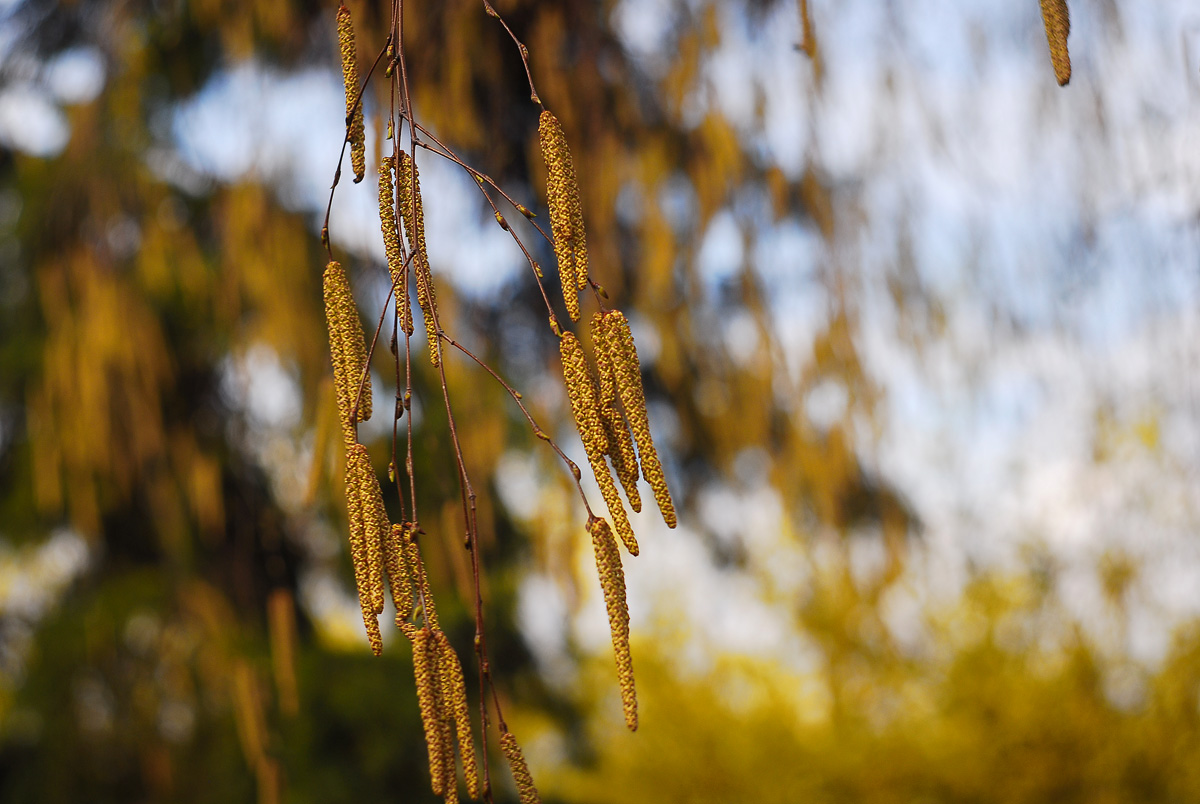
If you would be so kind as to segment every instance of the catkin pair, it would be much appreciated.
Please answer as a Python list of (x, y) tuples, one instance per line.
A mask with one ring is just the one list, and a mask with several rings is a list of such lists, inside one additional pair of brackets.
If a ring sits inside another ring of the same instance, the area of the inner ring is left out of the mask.
[(665, 476), (651, 436), (638, 355), (628, 322), (620, 311), (613, 311), (603, 315), (604, 321), (599, 331), (597, 351), (606, 355), (611, 364), (619, 397), (635, 439), (643, 476), (651, 487), (664, 520), (669, 527), (676, 528), (677, 518)]
[(403, 330), (408, 336), (413, 333), (412, 315), (409, 304), (407, 275), (400, 243), (395, 208), (395, 198), (392, 178), (395, 162), (393, 156), (385, 156), (380, 159), (379, 172), (379, 213), (389, 273), (392, 281), (396, 307)]
[[(415, 163), (407, 153), (400, 152), (397, 170), (397, 192), (406, 235), (412, 254), (412, 265), (416, 280), (418, 302), (424, 315), (431, 362), (436, 367), (441, 364), (441, 344), (438, 336), (436, 292), (429, 267), (424, 227), (423, 207), (420, 193), (419, 172)], [(411, 332), (411, 322), (406, 331)]]
[(608, 443), (606, 451), (610, 458), (615, 472), (634, 511), (640, 513), (642, 505), (637, 483), (639, 472), (636, 453), (629, 427), (620, 409), (614, 360), (608, 349), (608, 331), (606, 325), (608, 318), (604, 313), (596, 312), (592, 319), (592, 335), (599, 374), (599, 391), (600, 413)]
[(629, 616), (624, 575), (618, 548), (609, 525), (604, 519), (593, 517), (587, 525), (592, 537), (596, 564), (604, 596), (610, 627), (626, 725), (631, 731), (638, 729), (637, 702), (630, 646)]
[(588, 286), (588, 270), (586, 237), (578, 186), (571, 153), (560, 123), (551, 112), (545, 110), (540, 114), (539, 135), (541, 149), (547, 168), (547, 197), (556, 257), (565, 305), (572, 321), (578, 321), (580, 316), (578, 291)]
[[(370, 377), (363, 378), (367, 357), (364, 334), (346, 274), (339, 262), (331, 261), (323, 274), (323, 287), (337, 404), (347, 447), (356, 442), (355, 423), (350, 420), (356, 400), (358, 404), (356, 422), (366, 421), (372, 414), (372, 399)], [(361, 398), (359, 394), (360, 380), (362, 384)]]
[(1067, 41), (1070, 30), (1069, 10), (1066, 0), (1041, 0), (1041, 9), (1053, 67), (1057, 81), (1060, 86), (1066, 85), (1071, 77), (1071, 65)]
[(565, 332), (560, 340), (560, 351), (565, 381), (572, 410), (592, 470), (613, 520), (616, 531), (631, 554), (636, 556), (640, 550), (605, 459), (608, 439), (600, 413), (600, 400), (581, 345), (573, 333)]
[(443, 796), (447, 802), (457, 801), (457, 780), (454, 749), (456, 733), (459, 753), (462, 759), (468, 794), (473, 798), (479, 798), (479, 779), (470, 727), (468, 708), (461, 665), (457, 656), (445, 635), (439, 630), (427, 626), (413, 632), (414, 670), (418, 700), (428, 751), (432, 789), (435, 795)]
[(383, 569), (383, 539), (390, 530), (379, 484), (366, 449), (362, 444), (355, 444), (347, 450), (346, 488), (350, 526), (350, 547), (356, 582), (364, 623), (373, 653), (379, 656), (382, 652), (382, 639), (377, 618), (384, 606)]
[(340, 54), (342, 63), (346, 102), (346, 121), (348, 129), (348, 137), (351, 148), (351, 160), (355, 183), (361, 182), (365, 174), (365, 142), (364, 119), (359, 88), (356, 46), (352, 19), (348, 9), (344, 4), (339, 6), (337, 13), (337, 26)]

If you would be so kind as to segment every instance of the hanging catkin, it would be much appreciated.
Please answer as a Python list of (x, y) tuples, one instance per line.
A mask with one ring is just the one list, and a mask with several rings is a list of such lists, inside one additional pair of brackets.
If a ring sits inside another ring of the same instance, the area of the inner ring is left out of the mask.
[(405, 548), (410, 574), (420, 596), (424, 621), (431, 628), (438, 628), (437, 614), (427, 576), (416, 538), (416, 527), (410, 523), (407, 528), (407, 537), (405, 541)]
[(394, 157), (385, 156), (380, 159), (379, 174), (379, 212), (388, 268), (393, 287), (396, 306), (403, 331), (410, 336), (413, 332), (411, 310), (409, 306), (408, 285), (403, 256), (400, 245), (395, 208), (395, 198), (393, 186)]
[(390, 592), (396, 611), (396, 622), (399, 626), (411, 616), (413, 608), (412, 580), (409, 570), (405, 553), (405, 525), (393, 524), (388, 531), (384, 547), (384, 561), (388, 576)]
[(603, 518), (592, 518), (587, 525), (592, 536), (596, 564), (606, 604), (625, 719), (629, 730), (637, 730), (637, 702), (630, 646), (629, 618), (624, 575), (619, 552), (608, 523)]
[(424, 225), (423, 208), (420, 191), (419, 172), (415, 163), (407, 153), (400, 152), (397, 174), (397, 191), (406, 234), (412, 254), (412, 265), (416, 280), (418, 302), (424, 315), (431, 361), (435, 367), (440, 365), (441, 351), (436, 320), (437, 316), (436, 293), (428, 262)]
[(459, 752), (461, 758), (468, 795), (473, 799), (479, 798), (479, 778), (470, 726), (470, 721), (463, 674), (461, 664), (457, 655), (443, 632), (437, 631), (438, 645), (441, 655), (441, 665), (442, 699), (445, 706), (444, 719), (453, 718)]
[(527, 765), (520, 748), (514, 736), (509, 731), (504, 731), (500, 738), (500, 747), (509, 764), (519, 796), (521, 804), (540, 804), (540, 800)]
[(439, 673), (439, 654), (436, 648), (436, 640), (429, 626), (415, 631), (413, 638), (413, 660), (416, 692), (427, 745), (432, 789), (435, 795), (442, 796), (445, 790), (446, 772), (444, 735), (441, 719), (441, 693)]
[(348, 447), (356, 441), (355, 428), (350, 420), (355, 401), (358, 398), (357, 422), (368, 420), (372, 411), (371, 385), (369, 374), (362, 384), (362, 393), (359, 399), (359, 385), (366, 362), (365, 338), (346, 274), (339, 262), (331, 261), (324, 272), (323, 281), (324, 296), (337, 403), (345, 441)]
[(540, 113), (539, 134), (541, 149), (547, 168), (547, 197), (556, 258), (566, 307), (572, 321), (578, 321), (580, 314), (578, 291), (587, 285), (588, 271), (586, 237), (578, 186), (570, 150), (560, 123), (552, 113), (547, 110)]
[(1070, 22), (1068, 6), (1066, 0), (1041, 0), (1041, 9), (1053, 67), (1057, 81), (1060, 86), (1066, 85), (1071, 77), (1071, 65), (1067, 42), (1070, 29)]
[(378, 623), (378, 614), (382, 609), (383, 598), (381, 556), (381, 516), (386, 521), (380, 489), (365, 447), (355, 443), (347, 450), (346, 489), (350, 526), (350, 548), (364, 624), (373, 653), (382, 654), (382, 640)]
[(350, 12), (345, 5), (340, 5), (337, 12), (337, 25), (340, 55), (342, 62), (346, 101), (346, 112), (349, 142), (351, 147), (351, 160), (355, 183), (361, 182), (365, 174), (365, 136), (362, 104), (359, 99), (359, 89), (356, 46), (353, 25)]
[(632, 555), (637, 555), (639, 551), (636, 539), (604, 457), (608, 441), (602, 421), (596, 389), (592, 381), (583, 349), (576, 337), (571, 332), (565, 332), (560, 340), (560, 351), (565, 381), (573, 414), (593, 472), (614, 522), (617, 532)]
[(602, 419), (608, 443), (607, 452), (612, 461), (613, 468), (622, 485), (631, 506), (635, 512), (640, 512), (642, 505), (637, 483), (639, 471), (633, 442), (628, 425), (620, 409), (614, 366), (608, 351), (608, 337), (605, 327), (606, 317), (598, 311), (592, 317), (592, 334), (599, 376), (599, 395)]
[(637, 449), (643, 475), (651, 487), (665, 522), (669, 527), (674, 528), (678, 522), (663, 470), (651, 436), (641, 376), (640, 363), (628, 322), (620, 311), (613, 311), (607, 314), (603, 330), (607, 334), (608, 345), (607, 352), (614, 368), (618, 392), (637, 444)]

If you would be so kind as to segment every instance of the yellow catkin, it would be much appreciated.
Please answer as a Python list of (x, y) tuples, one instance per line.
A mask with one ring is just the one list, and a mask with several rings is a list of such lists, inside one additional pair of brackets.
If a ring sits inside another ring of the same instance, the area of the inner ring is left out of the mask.
[(408, 285), (400, 242), (395, 211), (395, 200), (393, 181), (394, 160), (392, 156), (385, 156), (380, 159), (379, 174), (379, 210), (382, 233), (389, 272), (393, 286), (396, 306), (404, 333), (411, 335), (413, 330), (408, 294)]
[(398, 626), (412, 614), (413, 606), (412, 580), (408, 567), (405, 552), (405, 525), (393, 524), (388, 531), (384, 547), (384, 559), (392, 600), (396, 610), (396, 621)]
[(439, 646), (442, 656), (441, 663), (442, 696), (447, 708), (446, 717), (452, 715), (468, 793), (471, 799), (479, 799), (479, 778), (470, 726), (469, 712), (461, 663), (453, 648), (443, 633), (438, 631)]
[(355, 443), (347, 452), (346, 488), (350, 525), (350, 548), (363, 619), (372, 650), (376, 655), (382, 654), (382, 639), (378, 623), (378, 613), (382, 610), (381, 535), (379, 517), (386, 515), (382, 510), (382, 495), (365, 447)]
[(444, 795), (446, 777), (444, 737), (439, 709), (440, 687), (438, 676), (438, 655), (431, 644), (434, 640), (433, 632), (428, 627), (415, 631), (413, 639), (413, 661), (416, 691), (427, 745), (432, 789), (435, 795)]
[(672, 529), (677, 525), (676, 513), (660, 462), (651, 436), (641, 376), (639, 359), (628, 322), (620, 311), (612, 311), (606, 315), (606, 322), (603, 329), (607, 336), (609, 355), (615, 371), (618, 394), (636, 441), (643, 476), (650, 485), (665, 522)]
[(601, 417), (597, 391), (591, 377), (585, 354), (577, 338), (567, 331), (560, 340), (560, 350), (565, 381), (573, 414), (591, 467), (619, 535), (631, 554), (637, 555), (639, 551), (636, 539), (604, 457), (608, 441)]
[(596, 564), (605, 600), (612, 640), (625, 719), (629, 730), (637, 730), (637, 702), (630, 646), (629, 618), (625, 582), (619, 551), (608, 523), (603, 518), (592, 518), (587, 524), (593, 540)]
[(425, 623), (431, 628), (438, 629), (438, 620), (435, 605), (417, 541), (415, 528), (411, 523), (408, 527), (405, 549), (409, 569), (423, 604), (423, 615)]
[(1053, 67), (1058, 85), (1063, 86), (1069, 82), (1071, 75), (1071, 65), (1067, 41), (1070, 30), (1070, 22), (1068, 6), (1066, 0), (1041, 0), (1041, 9)]
[(402, 218), (404, 222), (406, 236), (412, 251), (412, 265), (416, 281), (418, 302), (424, 315), (431, 361), (436, 368), (441, 363), (441, 346), (438, 337), (436, 292), (428, 262), (418, 168), (407, 153), (401, 152), (397, 179), (398, 193)]
[(519, 796), (521, 804), (540, 804), (540, 800), (527, 765), (520, 748), (511, 732), (505, 731), (500, 738), (500, 747), (509, 764)]
[(637, 483), (639, 471), (632, 437), (627, 423), (620, 409), (614, 366), (607, 349), (608, 339), (605, 327), (606, 317), (598, 311), (592, 317), (592, 334), (599, 373), (599, 394), (602, 418), (608, 441), (607, 452), (612, 461), (613, 468), (622, 485), (631, 506), (635, 512), (641, 512), (642, 505)]
[(350, 419), (356, 398), (358, 399), (357, 421), (369, 420), (372, 410), (371, 385), (369, 375), (363, 384), (361, 398), (359, 398), (359, 385), (366, 362), (365, 338), (346, 274), (339, 262), (331, 261), (324, 272), (323, 286), (336, 398), (345, 441), (348, 447), (356, 441), (355, 431)]
[(354, 30), (350, 12), (345, 5), (340, 5), (337, 12), (337, 24), (339, 47), (343, 70), (349, 143), (351, 147), (351, 161), (356, 183), (361, 182), (365, 174), (365, 136), (362, 103), (358, 101), (359, 91), (357, 57)]
[(552, 113), (547, 110), (541, 113), (539, 124), (539, 136), (541, 149), (547, 168), (547, 197), (556, 256), (566, 308), (573, 322), (579, 320), (578, 290), (586, 287), (588, 272), (586, 238), (579, 192), (572, 156), (560, 123)]

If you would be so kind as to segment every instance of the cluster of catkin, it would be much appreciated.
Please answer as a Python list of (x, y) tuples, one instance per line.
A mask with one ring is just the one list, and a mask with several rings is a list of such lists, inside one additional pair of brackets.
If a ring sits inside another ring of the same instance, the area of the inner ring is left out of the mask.
[[(637, 727), (636, 697), (629, 643), (629, 622), (623, 569), (613, 530), (633, 557), (640, 550), (613, 475), (618, 479), (633, 510), (640, 513), (642, 504), (638, 486), (639, 473), (649, 484), (666, 525), (676, 527), (676, 513), (650, 431), (639, 360), (629, 324), (622, 312), (600, 310), (591, 318), (591, 338), (596, 358), (593, 368), (578, 338), (569, 331), (560, 333), (560, 355), (571, 408), (592, 471), (610, 513), (612, 528), (604, 518), (590, 517), (588, 524), (609, 619), (626, 722), (631, 731)], [(547, 196), (559, 275), (567, 310), (573, 322), (580, 319), (578, 293), (590, 284), (580, 196), (571, 155), (560, 123), (550, 111), (542, 111), (539, 126), (540, 143), (547, 170)]]
[(1068, 6), (1066, 0), (1041, 0), (1041, 9), (1053, 67), (1057, 81), (1060, 86), (1066, 85), (1071, 77), (1071, 65), (1067, 42), (1070, 30), (1070, 22)]

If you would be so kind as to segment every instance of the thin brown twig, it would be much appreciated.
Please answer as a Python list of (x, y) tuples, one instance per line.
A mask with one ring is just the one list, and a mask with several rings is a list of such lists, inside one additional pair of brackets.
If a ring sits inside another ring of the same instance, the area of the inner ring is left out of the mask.
[(494, 17), (499, 20), (501, 24), (517, 46), (524, 66), (531, 92), (531, 100), (541, 106), (542, 103), (534, 85), (528, 60), (528, 49), (516, 36), (503, 18), (488, 0), (483, 0), (485, 9), (489, 15)]

